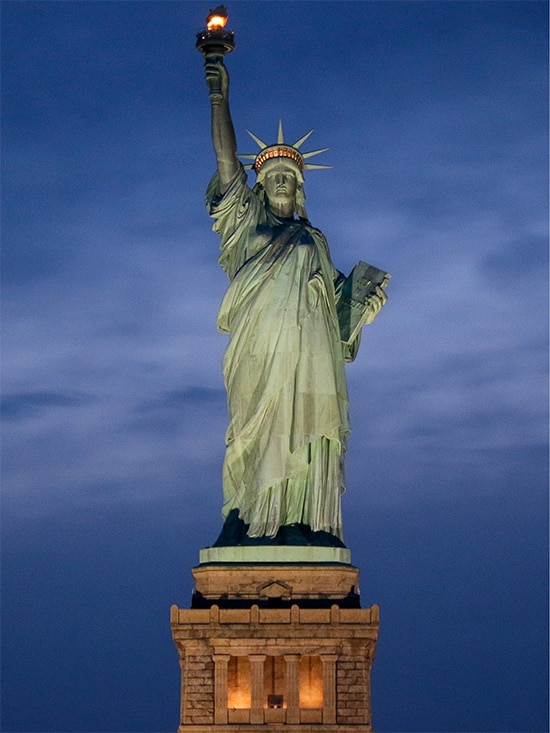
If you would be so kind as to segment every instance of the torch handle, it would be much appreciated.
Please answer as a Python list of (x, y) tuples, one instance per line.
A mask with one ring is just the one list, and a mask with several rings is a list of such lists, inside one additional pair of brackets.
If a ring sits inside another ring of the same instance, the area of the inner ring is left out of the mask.
[[(209, 81), (209, 97), (212, 105), (219, 105), (222, 100), (223, 96), (222, 96), (220, 83), (218, 79)], [(204, 53), (205, 62), (211, 62), (216, 63), (224, 59), (224, 54), (222, 51), (210, 50)]]

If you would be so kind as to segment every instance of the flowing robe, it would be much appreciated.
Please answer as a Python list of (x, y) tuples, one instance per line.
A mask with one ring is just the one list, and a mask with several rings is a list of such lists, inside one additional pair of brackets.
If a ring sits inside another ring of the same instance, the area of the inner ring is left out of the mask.
[(221, 264), (231, 282), (220, 308), (217, 324), (220, 331), (230, 334), (230, 342), (224, 357), (223, 366), (230, 421), (226, 436), (227, 446), (223, 470), (224, 516), (234, 509), (248, 526), (249, 537), (274, 536), (281, 526), (298, 523), (342, 537), (341, 496), (344, 489), (343, 456), (349, 428), (347, 390), (343, 363), (355, 357), (355, 350), (342, 345), (336, 311), (337, 291), (344, 277), (333, 267), (324, 235), (304, 220), (280, 219), (273, 214), (247, 185), (242, 168), (222, 195), (217, 172), (206, 191), (209, 214), (216, 220), (212, 228), (221, 236)]

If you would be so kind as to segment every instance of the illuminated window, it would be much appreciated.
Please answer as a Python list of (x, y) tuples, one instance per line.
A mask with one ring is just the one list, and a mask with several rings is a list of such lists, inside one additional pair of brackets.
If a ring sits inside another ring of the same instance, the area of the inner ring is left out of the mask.
[(250, 663), (248, 657), (239, 657), (231, 656), (228, 665), (228, 709), (251, 709), (251, 676)]
[(299, 690), (300, 708), (319, 709), (323, 707), (323, 684), (322, 663), (319, 656), (302, 656), (300, 660), (299, 669)]

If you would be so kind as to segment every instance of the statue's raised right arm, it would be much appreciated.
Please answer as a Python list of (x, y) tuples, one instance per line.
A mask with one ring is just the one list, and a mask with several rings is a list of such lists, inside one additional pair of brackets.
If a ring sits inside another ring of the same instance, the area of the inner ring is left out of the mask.
[(215, 89), (219, 93), (210, 95), (211, 101), (212, 139), (217, 162), (222, 192), (226, 190), (239, 169), (235, 131), (231, 117), (229, 105), (229, 76), (223, 60), (215, 61), (207, 59), (205, 63), (206, 80), (210, 90)]

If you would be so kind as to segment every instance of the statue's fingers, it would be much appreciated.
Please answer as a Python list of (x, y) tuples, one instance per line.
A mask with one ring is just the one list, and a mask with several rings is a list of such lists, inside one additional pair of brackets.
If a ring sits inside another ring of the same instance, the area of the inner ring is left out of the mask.
[(386, 293), (382, 287), (378, 286), (377, 285), (376, 292), (376, 293), (381, 300), (382, 302), (382, 306), (387, 301), (388, 297)]
[(380, 311), (385, 302), (382, 297), (377, 294), (373, 296), (372, 295), (371, 303), (372, 309), (374, 314), (377, 315)]

